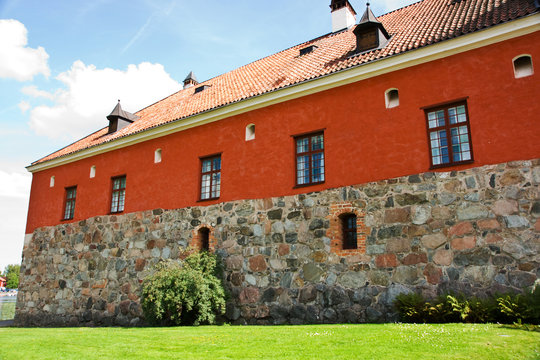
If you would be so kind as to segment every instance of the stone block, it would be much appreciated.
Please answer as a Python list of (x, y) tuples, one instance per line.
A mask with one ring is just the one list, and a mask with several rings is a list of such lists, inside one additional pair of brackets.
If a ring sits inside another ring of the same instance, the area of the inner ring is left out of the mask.
[(455, 238), (451, 241), (451, 245), (453, 249), (458, 250), (473, 249), (476, 245), (476, 237), (472, 236), (468, 236), (468, 237), (459, 238)]
[(491, 208), (491, 211), (496, 215), (501, 216), (506, 215), (510, 215), (515, 213), (518, 212), (518, 205), (517, 201), (513, 200), (497, 200)]
[(479, 220), (477, 223), (478, 228), (481, 230), (493, 230), (500, 229), (500, 223), (495, 219), (485, 219), (483, 220)]
[(383, 255), (378, 255), (376, 258), (375, 263), (378, 268), (387, 268), (394, 267), (398, 266), (398, 262), (397, 258), (395, 254), (381, 254)]
[(303, 266), (303, 276), (304, 280), (311, 282), (319, 282), (322, 274), (323, 273), (321, 269), (314, 263), (308, 263)]
[(404, 257), (401, 261), (402, 264), (407, 265), (415, 265), (421, 263), (427, 263), (427, 254), (425, 253), (411, 253)]
[(410, 208), (397, 208), (395, 209), (389, 209), (385, 210), (385, 213), (384, 222), (388, 224), (399, 223), (405, 223), (409, 221), (410, 212)]
[(386, 248), (386, 252), (391, 253), (398, 253), (409, 252), (411, 249), (411, 240), (406, 238), (394, 238), (392, 239), (388, 239), (387, 241)]
[(240, 255), (233, 255), (226, 258), (225, 263), (227, 269), (230, 270), (241, 270), (243, 266), (243, 262), (244, 260), (242, 256)]
[(394, 271), (392, 278), (393, 283), (406, 284), (412, 284), (418, 280), (418, 274), (416, 266), (397, 266)]
[(525, 180), (518, 169), (514, 169), (506, 171), (499, 180), (500, 185), (504, 186), (515, 185), (520, 183), (524, 181)]
[(367, 280), (367, 273), (364, 271), (356, 272), (350, 271), (345, 273), (339, 277), (337, 282), (342, 286), (346, 288), (350, 288), (355, 289), (359, 288), (365, 285)]
[(491, 233), (489, 235), (488, 233), (485, 239), (485, 242), (488, 244), (500, 243), (501, 242), (504, 240), (499, 234)]
[(427, 205), (421, 205), (423, 206), (418, 206), (414, 207), (414, 211), (412, 216), (412, 220), (413, 224), (417, 225), (421, 225), (426, 223), (431, 216), (431, 207)]
[(442, 233), (437, 233), (430, 235), (426, 235), (422, 237), (421, 242), (422, 243), (424, 247), (431, 249), (435, 249), (446, 243), (447, 239)]
[(507, 227), (508, 228), (516, 228), (529, 227), (530, 225), (528, 220), (524, 217), (517, 215), (507, 215), (509, 216), (504, 216), (504, 220)]
[(537, 278), (535, 274), (527, 272), (521, 271), (513, 271), (508, 274), (508, 278), (511, 285), (520, 289), (521, 289), (532, 286), (535, 282)]
[(438, 284), (441, 282), (442, 274), (442, 270), (438, 267), (432, 264), (428, 264), (424, 269), (423, 273), (426, 278), (427, 281), (432, 284)]
[(239, 295), (239, 303), (242, 304), (247, 304), (256, 303), (259, 299), (259, 292), (258, 288), (254, 287), (247, 287), (243, 289), (242, 289)]
[(447, 266), (451, 265), (453, 260), (453, 252), (450, 250), (442, 249), (438, 249), (433, 256), (433, 262), (438, 265)]
[(403, 193), (405, 194), (397, 194), (395, 197), (396, 202), (400, 205), (403, 206), (418, 204), (421, 204), (427, 202), (427, 198), (425, 193), (417, 194)]
[(267, 265), (265, 259), (263, 255), (256, 255), (258, 256), (253, 256), (249, 258), (249, 266), (251, 271), (256, 272), (261, 272), (266, 270), (267, 269)]
[(457, 209), (457, 216), (459, 220), (464, 221), (462, 220), (467, 220), (480, 219), (488, 217), (489, 213), (486, 207), (481, 205), (472, 205), (462, 208)]
[(448, 236), (452, 237), (455, 236), (462, 236), (468, 234), (470, 234), (474, 232), (474, 228), (471, 222), (466, 221), (457, 224), (451, 227), (448, 231)]

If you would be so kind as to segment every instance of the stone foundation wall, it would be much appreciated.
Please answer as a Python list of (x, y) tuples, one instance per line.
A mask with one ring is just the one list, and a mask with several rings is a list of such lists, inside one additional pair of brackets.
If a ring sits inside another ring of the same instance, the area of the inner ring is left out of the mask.
[[(519, 291), (534, 284), (538, 277), (540, 260), (540, 160), (514, 162), (455, 172), (429, 173), (299, 195), (267, 199), (238, 201), (209, 206), (170, 210), (159, 209), (116, 216), (99, 216), (75, 223), (37, 229), (24, 250), (15, 324), (53, 326), (76, 325), (94, 326), (107, 325), (144, 325), (140, 303), (141, 283), (160, 259), (177, 258), (187, 246), (198, 241), (197, 232), (202, 226), (210, 228), (210, 248), (220, 256), (225, 268), (224, 283), (231, 295), (225, 319), (235, 324), (281, 324), (395, 321), (397, 317), (391, 305), (397, 293), (416, 291), (432, 296), (451, 290), (479, 295), (510, 290)], [(358, 250), (340, 251), (336, 216), (342, 213), (341, 209), (358, 214)]]

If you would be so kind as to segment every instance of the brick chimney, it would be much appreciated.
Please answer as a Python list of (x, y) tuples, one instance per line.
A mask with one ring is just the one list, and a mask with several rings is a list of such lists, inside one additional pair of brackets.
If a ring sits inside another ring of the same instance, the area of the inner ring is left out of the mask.
[(356, 13), (354, 9), (348, 0), (332, 0), (330, 5), (332, 17), (332, 32), (336, 32), (341, 30), (350, 28), (355, 25), (356, 21)]

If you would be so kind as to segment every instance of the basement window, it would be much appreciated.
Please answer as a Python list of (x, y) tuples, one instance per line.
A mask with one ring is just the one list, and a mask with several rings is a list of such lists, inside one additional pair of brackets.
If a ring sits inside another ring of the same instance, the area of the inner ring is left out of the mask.
[(50, 186), (51, 188), (54, 187), (55, 183), (55, 176), (51, 176), (50, 179)]
[(156, 149), (154, 155), (154, 163), (160, 163), (162, 160), (162, 150), (160, 149)]
[(299, 55), (301, 56), (305, 55), (314, 51), (317, 47), (316, 45), (311, 45), (304, 48), (300, 49)]
[(520, 78), (529, 76), (533, 74), (533, 70), (532, 57), (529, 55), (523, 55), (516, 57), (513, 61), (514, 70), (514, 74), (515, 78)]
[(399, 96), (398, 89), (392, 88), (394, 89), (388, 89), (385, 93), (385, 98), (386, 108), (391, 108), (399, 106)]
[(255, 126), (254, 124), (250, 124), (246, 126), (245, 137), (245, 141), (255, 140)]
[(90, 178), (94, 178), (96, 174), (96, 167), (94, 164), (92, 167), (91, 165), (90, 174)]
[(342, 232), (343, 240), (343, 250), (352, 249), (357, 249), (357, 216), (353, 213), (347, 213), (340, 216)]

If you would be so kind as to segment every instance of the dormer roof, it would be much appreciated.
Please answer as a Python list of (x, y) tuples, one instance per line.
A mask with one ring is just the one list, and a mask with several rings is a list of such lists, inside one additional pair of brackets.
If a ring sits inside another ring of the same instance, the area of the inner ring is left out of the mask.
[(123, 110), (120, 103), (119, 99), (118, 102), (112, 111), (107, 117), (108, 120), (111, 120), (115, 118), (120, 118), (127, 121), (132, 122), (136, 121), (139, 117), (129, 112)]

